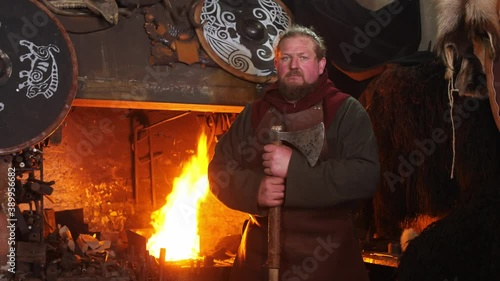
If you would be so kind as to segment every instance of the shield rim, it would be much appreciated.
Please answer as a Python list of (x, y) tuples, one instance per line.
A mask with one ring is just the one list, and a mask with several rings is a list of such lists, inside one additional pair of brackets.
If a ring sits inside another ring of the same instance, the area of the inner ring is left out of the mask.
[(15, 153), (38, 143), (44, 140), (56, 131), (62, 123), (71, 109), (71, 105), (76, 95), (78, 87), (78, 63), (74, 46), (68, 34), (61, 23), (57, 19), (44, 5), (35, 0), (30, 0), (28, 1), (37, 6), (41, 10), (50, 18), (60, 31), (66, 43), (71, 58), (72, 68), (72, 80), (70, 88), (67, 94), (65, 104), (62, 110), (54, 121), (37, 136), (20, 144), (4, 148), (0, 148), (0, 155)]
[[(201, 10), (205, 3), (205, 0), (199, 0), (195, 7), (194, 12), (195, 21), (199, 27), (195, 28), (198, 39), (204, 50), (215, 63), (226, 71), (235, 76), (244, 80), (256, 83), (273, 83), (277, 81), (277, 75), (275, 74), (264, 76), (260, 76), (249, 74), (234, 68), (230, 65), (225, 62), (218, 56), (214, 53), (209, 45), (205, 39), (203, 31), (203, 26), (201, 22)], [(294, 18), (292, 13), (290, 9), (280, 0), (273, 0), (281, 6), (285, 11), (290, 18), (290, 25), (294, 24)]]

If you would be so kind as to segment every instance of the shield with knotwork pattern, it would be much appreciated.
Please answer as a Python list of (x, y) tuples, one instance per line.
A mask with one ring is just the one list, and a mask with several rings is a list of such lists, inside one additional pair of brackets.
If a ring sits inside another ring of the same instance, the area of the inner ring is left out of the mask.
[(268, 83), (276, 81), (276, 73), (274, 69), (274, 58), (273, 45), (276, 38), (292, 24), (292, 14), (282, 2), (277, 0), (204, 0), (195, 7), (195, 18), (203, 25), (196, 31), (201, 44), (210, 57), (222, 68), (236, 76), (249, 81), (259, 83)]

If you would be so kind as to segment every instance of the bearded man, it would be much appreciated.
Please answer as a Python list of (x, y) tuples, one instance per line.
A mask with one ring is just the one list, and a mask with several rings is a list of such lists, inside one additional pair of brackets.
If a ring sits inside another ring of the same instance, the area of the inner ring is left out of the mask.
[[(275, 64), (278, 81), (266, 88), (263, 98), (247, 105), (226, 133), (217, 144), (214, 156), (209, 166), (209, 178), (211, 190), (220, 201), (230, 208), (250, 214), (230, 277), (231, 281), (268, 281), (266, 265), (267, 249), (267, 214), (270, 207), (281, 206), (281, 250), (279, 280), (304, 280), (315, 281), (334, 280), (365, 281), (368, 277), (362, 258), (358, 240), (355, 236), (351, 213), (355, 202), (372, 197), (379, 180), (379, 165), (377, 145), (369, 117), (364, 109), (357, 100), (339, 91), (329, 79), (325, 68), (326, 62), (324, 41), (312, 29), (294, 25), (281, 35), (275, 49)], [(309, 128), (323, 121), (326, 129), (320, 160), (312, 167), (304, 155), (292, 146), (272, 144), (269, 133), (272, 126), (281, 125), (288, 133)]]

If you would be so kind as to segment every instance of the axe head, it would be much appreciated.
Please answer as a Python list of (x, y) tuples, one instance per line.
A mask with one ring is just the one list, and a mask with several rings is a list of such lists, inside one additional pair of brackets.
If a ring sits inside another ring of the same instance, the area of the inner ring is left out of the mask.
[(317, 162), (321, 153), (323, 147), (325, 132), (324, 123), (322, 122), (310, 128), (304, 130), (289, 132), (274, 131), (277, 140), (284, 141), (288, 142), (301, 152), (306, 158), (311, 166), (314, 166)]

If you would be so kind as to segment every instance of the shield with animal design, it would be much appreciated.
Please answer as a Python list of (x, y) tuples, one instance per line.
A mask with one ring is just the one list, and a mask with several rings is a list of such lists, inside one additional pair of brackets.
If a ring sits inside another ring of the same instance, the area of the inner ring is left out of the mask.
[(77, 89), (77, 64), (76, 55), (71, 41), (63, 27), (51, 13), (37, 1), (19, 0), (17, 1), (0, 1), (0, 155), (12, 153), (28, 147), (42, 141), (51, 135), (62, 122), (69, 111)]
[(274, 58), (273, 45), (276, 38), (292, 24), (292, 13), (280, 0), (203, 0), (195, 7), (194, 16), (201, 25), (196, 31), (201, 44), (210, 57), (222, 68), (236, 76), (249, 81), (259, 83), (268, 83), (276, 81), (276, 74), (274, 68)]

